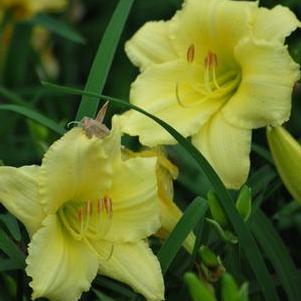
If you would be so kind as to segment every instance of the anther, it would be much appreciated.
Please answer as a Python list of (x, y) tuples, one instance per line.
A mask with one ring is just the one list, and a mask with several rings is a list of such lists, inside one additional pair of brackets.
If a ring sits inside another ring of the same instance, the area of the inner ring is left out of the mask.
[(205, 58), (204, 63), (206, 67), (211, 69), (212, 68), (216, 68), (217, 66), (217, 55), (214, 53), (210, 51), (209, 51), (206, 57)]
[(195, 48), (194, 44), (191, 44), (187, 50), (186, 56), (187, 60), (188, 63), (192, 63), (194, 61), (195, 53)]
[(93, 212), (93, 206), (91, 201), (87, 201), (86, 205), (86, 209), (87, 215), (90, 215), (91, 216)]
[(104, 206), (107, 214), (110, 219), (112, 216), (112, 202), (110, 198), (105, 196), (103, 200), (104, 202)]
[(80, 208), (78, 211), (78, 216), (77, 216), (79, 221), (82, 222), (83, 216), (83, 208)]

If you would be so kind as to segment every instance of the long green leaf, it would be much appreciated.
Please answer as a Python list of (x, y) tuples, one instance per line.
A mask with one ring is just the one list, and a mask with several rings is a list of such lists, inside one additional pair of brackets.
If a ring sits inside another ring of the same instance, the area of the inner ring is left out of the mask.
[(25, 267), (25, 256), (21, 251), (13, 242), (1, 227), (0, 228), (0, 249), (8, 256), (12, 259), (16, 267), (21, 268), (21, 269)]
[(205, 158), (192, 144), (179, 133), (164, 121), (138, 107), (119, 99), (97, 94), (68, 87), (64, 87), (47, 83), (44, 83), (44, 85), (61, 92), (78, 95), (84, 94), (95, 98), (97, 97), (105, 101), (109, 101), (117, 106), (129, 109), (133, 109), (151, 118), (159, 124), (172, 135), (183, 148), (185, 150), (193, 157), (200, 169), (202, 169), (213, 186), (222, 206), (226, 213), (239, 239), (239, 243), (240, 243), (261, 287), (263, 293), (267, 301), (278, 301), (279, 299), (272, 279), (267, 268), (261, 253), (252, 234), (239, 214), (234, 206), (234, 202), (221, 180)]
[(194, 229), (201, 219), (203, 219), (207, 209), (206, 201), (198, 197), (189, 205), (189, 206), (185, 211), (182, 217), (177, 224), (159, 251), (157, 255), (160, 262), (163, 274), (165, 274), (170, 265), (181, 247), (184, 241), (190, 232)]
[(8, 105), (3, 104), (5, 105), (0, 105), (0, 110), (9, 111), (11, 111), (17, 113), (33, 120), (41, 124), (59, 134), (63, 134), (65, 132), (64, 131), (63, 127), (59, 125), (54, 121), (47, 117), (29, 108), (17, 105), (12, 105), (8, 104)]
[[(86, 91), (102, 93), (118, 44), (122, 32), (126, 21), (134, 1), (135, 0), (120, 0), (107, 27), (98, 49), (91, 68), (85, 88)], [(94, 117), (96, 113), (99, 103), (99, 99), (89, 95), (82, 95), (81, 103), (77, 115), (76, 120), (81, 120), (84, 116)]]
[(296, 281), (296, 277), (297, 271), (295, 266), (282, 240), (267, 217), (265, 215), (259, 208), (252, 217), (252, 219), (250, 223), (251, 229), (254, 235), (272, 264), (277, 274), (281, 284), (282, 284), (287, 294), (289, 301), (301, 300), (301, 295), (300, 284)]
[(108, 296), (107, 296), (101, 292), (95, 289), (93, 289), (93, 291), (97, 297), (99, 301), (115, 301), (115, 300)]
[(74, 42), (79, 43), (84, 43), (85, 41), (84, 37), (79, 33), (73, 29), (70, 25), (60, 20), (51, 17), (45, 14), (39, 14), (34, 17), (34, 18), (30, 20), (30, 23), (34, 25), (35, 26), (41, 26), (58, 35), (62, 36), (62, 37)]
[(16, 241), (20, 241), (22, 237), (21, 238), (21, 234), (17, 220), (10, 214), (8, 213), (6, 214), (0, 214), (0, 221), (2, 221), (6, 227), (7, 229)]
[(0, 272), (16, 270), (21, 268), (20, 264), (19, 264), (15, 261), (11, 259), (0, 259)]

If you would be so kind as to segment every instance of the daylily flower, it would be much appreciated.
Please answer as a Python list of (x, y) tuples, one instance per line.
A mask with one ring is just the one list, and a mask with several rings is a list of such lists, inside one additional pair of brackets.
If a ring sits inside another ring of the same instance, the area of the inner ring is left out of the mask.
[(9, 10), (14, 18), (18, 20), (23, 19), (29, 18), (40, 12), (56, 12), (61, 11), (65, 8), (67, 4), (67, 0), (50, 0), (52, 1), (46, 0), (1, 0), (0, 5), (0, 10)]
[(0, 199), (2, 204), (25, 225), (31, 239), (28, 250), (26, 273), (32, 278), (33, 299), (44, 296), (54, 301), (71, 301), (78, 300), (81, 294), (89, 289), (91, 282), (98, 273), (118, 280), (127, 284), (150, 300), (164, 300), (164, 286), (159, 262), (144, 240), (160, 228), (159, 212), (157, 195), (156, 158), (136, 158), (122, 159), (120, 141), (121, 133), (118, 119), (114, 117), (112, 131), (101, 138), (97, 135), (93, 135), (90, 126), (88, 138), (86, 131), (92, 121), (86, 118), (80, 126), (72, 129), (50, 147), (43, 159), (41, 166), (25, 166), (20, 168), (8, 167), (0, 167)]
[[(148, 158), (157, 158), (156, 172), (158, 187), (158, 192), (160, 213), (161, 227), (157, 232), (156, 235), (162, 239), (166, 239), (170, 233), (171, 233), (183, 214), (180, 208), (176, 204), (173, 200), (174, 196), (173, 185), (173, 180), (178, 177), (178, 169), (166, 156), (163, 149), (157, 148), (146, 150), (138, 152), (133, 152), (124, 149), (124, 156), (127, 158), (137, 157)], [(186, 239), (183, 244), (184, 248), (190, 253), (192, 253), (194, 246), (195, 240), (195, 236), (191, 232)]]
[(32, 38), (32, 44), (33, 48), (37, 53), (39, 55), (41, 68), (38, 69), (40, 77), (45, 80), (45, 76), (54, 79), (58, 77), (60, 68), (58, 61), (55, 56), (53, 52), (53, 46), (51, 42), (51, 35), (49, 31), (42, 27), (38, 26), (33, 29)]
[(297, 202), (298, 201), (301, 205), (301, 147), (299, 143), (293, 138), (289, 132), (282, 127), (269, 127), (267, 130), (267, 136), (269, 145), (276, 167), (283, 182), (287, 189), (291, 194)]
[[(286, 37), (301, 24), (289, 9), (279, 5), (272, 9), (258, 7), (258, 1), (202, 0), (186, 0), (181, 10), (169, 21), (147, 22), (126, 45), (126, 53), (133, 63), (140, 68), (141, 73), (131, 87), (130, 101), (136, 105), (164, 120), (186, 137), (192, 137), (192, 142), (207, 158), (228, 188), (239, 188), (247, 178), (250, 164), (249, 159), (252, 129), (272, 125), (280, 125), (289, 118), (291, 106), (291, 95), (294, 84), (299, 78), (299, 67), (291, 58), (284, 43)], [(172, 144), (177, 143), (168, 133), (152, 120), (134, 111), (129, 111), (123, 117), (123, 131), (131, 135), (138, 135), (142, 144), (152, 147), (161, 144)]]

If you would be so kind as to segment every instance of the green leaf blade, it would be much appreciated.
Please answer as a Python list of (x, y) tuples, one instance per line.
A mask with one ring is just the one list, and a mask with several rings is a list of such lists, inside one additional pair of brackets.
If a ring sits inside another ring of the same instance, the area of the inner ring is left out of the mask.
[[(126, 21), (134, 1), (135, 0), (120, 0), (107, 27), (104, 35), (101, 41), (92, 65), (85, 88), (86, 91), (102, 93), (117, 47)], [(86, 116), (94, 118), (99, 104), (98, 98), (87, 95), (82, 95), (81, 103), (77, 115), (76, 120), (80, 120)]]
[(157, 255), (160, 262), (163, 274), (165, 274), (168, 268), (172, 262), (182, 245), (184, 241), (188, 235), (204, 217), (207, 209), (207, 203), (203, 198), (197, 197), (189, 206), (185, 211), (182, 217), (177, 224), (159, 251)]

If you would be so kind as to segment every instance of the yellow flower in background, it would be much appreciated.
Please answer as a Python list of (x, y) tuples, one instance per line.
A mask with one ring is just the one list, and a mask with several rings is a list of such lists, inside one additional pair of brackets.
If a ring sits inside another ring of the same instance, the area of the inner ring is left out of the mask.
[(0, 5), (0, 10), (7, 10), (11, 12), (13, 17), (17, 20), (21, 20), (24, 19), (29, 18), (40, 12), (58, 12), (64, 10), (67, 4), (67, 0), (10, 0), (1, 0)]
[(43, 159), (41, 166), (25, 166), (20, 168), (8, 167), (0, 167), (0, 199), (2, 204), (25, 225), (31, 238), (28, 250), (26, 273), (32, 278), (33, 299), (44, 296), (54, 301), (69, 301), (78, 300), (83, 291), (87, 291), (97, 273), (116, 279), (129, 285), (135, 290), (145, 296), (147, 300), (155, 301), (164, 300), (164, 285), (159, 262), (145, 241), (148, 236), (156, 232), (160, 225), (157, 193), (156, 158), (136, 158), (122, 159), (120, 141), (121, 133), (118, 119), (114, 117), (112, 131), (101, 139), (93, 135), (89, 139), (86, 132), (89, 122), (87, 118), (81, 127), (72, 129), (50, 147)]
[[(192, 142), (207, 158), (228, 188), (238, 188), (245, 182), (249, 171), (249, 158), (252, 129), (272, 125), (280, 125), (289, 118), (291, 107), (291, 95), (294, 84), (299, 78), (299, 67), (291, 58), (284, 43), (286, 37), (300, 25), (294, 14), (288, 9), (279, 5), (270, 10), (258, 6), (258, 2), (219, 0), (186, 0), (181, 10), (169, 21), (148, 22), (126, 43), (126, 53), (133, 63), (140, 68), (141, 73), (131, 87), (130, 101), (140, 107), (164, 120), (186, 137), (192, 137)], [(134, 111), (128, 111), (123, 118), (123, 131), (131, 135), (138, 135), (142, 144), (149, 146), (161, 144), (172, 144), (176, 142), (170, 135), (152, 120)]]
[[(178, 169), (172, 162), (168, 160), (163, 150), (159, 148), (147, 150), (135, 153), (128, 150), (124, 150), (124, 154), (126, 158), (138, 157), (147, 158), (157, 158), (156, 173), (157, 177), (158, 189), (159, 204), (160, 212), (161, 228), (157, 231), (156, 235), (161, 238), (166, 239), (170, 233), (171, 233), (183, 214), (180, 209), (173, 200), (174, 195), (173, 186), (173, 180), (177, 178), (178, 174)], [(184, 248), (190, 253), (192, 253), (194, 246), (195, 241), (195, 237), (192, 232), (186, 239), (183, 244)]]
[(280, 176), (286, 187), (293, 197), (297, 201), (301, 204), (301, 147), (299, 143), (291, 136), (289, 132), (282, 127), (269, 127), (267, 130), (267, 136), (269, 145), (275, 164)]
[(53, 52), (53, 46), (51, 42), (51, 35), (49, 31), (42, 27), (38, 26), (33, 28), (32, 37), (32, 44), (33, 48), (39, 55), (41, 68), (37, 69), (41, 79), (44, 79), (48, 77), (55, 79), (59, 76), (59, 68), (60, 70), (59, 64)]

